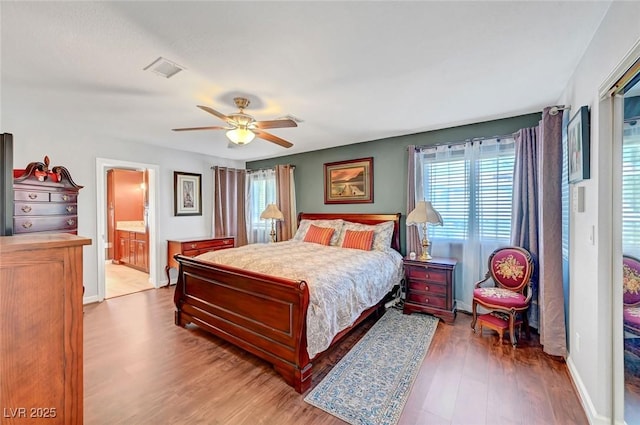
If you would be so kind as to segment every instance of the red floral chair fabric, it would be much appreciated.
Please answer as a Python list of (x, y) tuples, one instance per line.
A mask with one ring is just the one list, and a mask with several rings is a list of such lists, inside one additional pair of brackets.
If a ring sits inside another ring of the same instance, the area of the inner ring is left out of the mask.
[[(532, 295), (531, 286), (531, 279), (534, 268), (531, 255), (526, 249), (519, 247), (505, 247), (495, 250), (488, 258), (488, 270), (483, 280), (476, 283), (474, 287), (472, 309), (473, 317), (471, 326), (475, 333), (477, 318), (477, 311), (478, 305), (492, 312), (502, 313), (508, 318), (510, 339), (513, 346), (517, 344), (514, 330), (518, 314), (520, 314), (528, 335), (529, 331), (528, 321), (526, 312), (529, 307)], [(490, 280), (496, 285), (492, 287), (481, 286)]]
[(623, 258), (623, 318), (625, 331), (626, 330), (640, 336), (640, 260), (632, 256), (624, 255)]

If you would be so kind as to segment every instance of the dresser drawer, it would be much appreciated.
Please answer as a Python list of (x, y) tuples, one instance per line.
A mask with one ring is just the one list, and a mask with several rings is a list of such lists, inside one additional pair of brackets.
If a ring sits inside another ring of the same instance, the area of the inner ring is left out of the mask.
[(59, 230), (65, 232), (77, 229), (77, 216), (54, 216), (50, 217), (46, 216), (33, 217), (27, 216), (22, 216), (18, 217), (14, 217), (14, 233), (23, 233), (45, 231)]
[(202, 252), (206, 252), (211, 250), (218, 249), (229, 248), (234, 246), (234, 238), (225, 238), (223, 239), (218, 239), (198, 241), (191, 241), (182, 243), (182, 251), (184, 255), (190, 255), (186, 252), (197, 250), (196, 251), (202, 250)]
[(77, 204), (52, 203), (22, 202), (16, 202), (14, 206), (14, 216), (27, 216), (50, 215), (77, 215)]
[(206, 252), (210, 252), (207, 250), (199, 250), (196, 249), (192, 250), (186, 250), (181, 253), (181, 255), (187, 256), (190, 257), (194, 257), (200, 254)]
[(444, 309), (447, 305), (446, 298), (440, 296), (421, 293), (415, 292), (410, 292), (407, 296), (406, 302), (413, 303), (421, 305)]
[(50, 194), (50, 198), (51, 202), (59, 202), (76, 203), (77, 201), (77, 193), (67, 193), (61, 192), (63, 193), (56, 192), (58, 193), (52, 193)]
[(14, 190), (14, 201), (28, 201), (49, 202), (50, 200), (50, 192), (39, 191), (19, 190)]
[(408, 287), (411, 292), (416, 291), (422, 292), (428, 294), (435, 294), (445, 296), (447, 291), (447, 285), (443, 284), (427, 282), (419, 280), (408, 280)]
[(431, 268), (427, 266), (423, 267), (413, 266), (408, 266), (406, 269), (406, 274), (409, 279), (418, 279), (433, 282), (447, 283), (447, 272), (443, 270)]

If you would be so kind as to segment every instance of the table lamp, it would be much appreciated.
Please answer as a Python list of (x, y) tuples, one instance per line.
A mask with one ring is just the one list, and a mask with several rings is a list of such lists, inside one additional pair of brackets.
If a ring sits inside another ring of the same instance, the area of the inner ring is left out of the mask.
[(422, 262), (433, 259), (429, 253), (430, 243), (428, 239), (427, 230), (427, 223), (443, 225), (443, 221), (441, 216), (433, 207), (430, 201), (419, 201), (416, 205), (415, 209), (408, 214), (406, 221), (406, 225), (418, 225), (422, 226), (422, 230), (423, 236), (421, 242), (422, 248), (422, 252), (419, 258)]
[(284, 220), (284, 217), (282, 213), (275, 204), (268, 204), (264, 211), (260, 214), (260, 219), (271, 219), (271, 230), (270, 234), (271, 238), (271, 242), (276, 242), (276, 238), (275, 223), (276, 220)]

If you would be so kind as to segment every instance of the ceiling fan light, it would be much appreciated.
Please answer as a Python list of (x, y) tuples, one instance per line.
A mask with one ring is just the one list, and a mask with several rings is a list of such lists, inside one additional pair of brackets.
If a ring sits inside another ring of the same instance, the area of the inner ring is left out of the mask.
[(251, 142), (255, 138), (255, 134), (251, 130), (244, 128), (236, 128), (226, 132), (226, 135), (230, 141), (236, 144), (241, 145), (247, 144)]

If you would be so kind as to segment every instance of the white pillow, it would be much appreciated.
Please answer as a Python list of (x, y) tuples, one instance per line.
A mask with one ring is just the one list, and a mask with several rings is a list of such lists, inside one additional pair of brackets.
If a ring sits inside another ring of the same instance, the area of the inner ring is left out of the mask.
[(301, 220), (298, 228), (292, 240), (303, 241), (306, 234), (308, 230), (310, 225), (313, 224), (318, 227), (331, 228), (335, 229), (330, 241), (329, 245), (334, 246), (338, 245), (338, 240), (342, 233), (342, 228), (345, 222), (345, 221), (341, 219), (321, 220), (312, 220), (304, 219)]
[(362, 231), (367, 230), (373, 230), (374, 232), (372, 250), (380, 251), (384, 251), (390, 247), (392, 241), (394, 226), (394, 221), (389, 221), (373, 225), (362, 224), (345, 221), (340, 236), (336, 245), (341, 246), (345, 236), (346, 230)]

